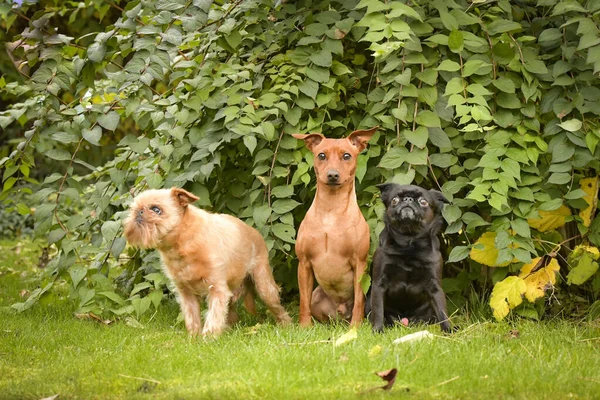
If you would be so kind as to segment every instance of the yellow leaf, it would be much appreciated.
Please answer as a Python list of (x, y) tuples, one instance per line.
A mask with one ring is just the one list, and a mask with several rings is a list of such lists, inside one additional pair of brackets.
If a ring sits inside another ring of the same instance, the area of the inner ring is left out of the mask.
[(587, 208), (579, 212), (579, 216), (582, 218), (584, 226), (589, 227), (590, 225), (596, 210), (598, 201), (598, 196), (597, 196), (599, 185), (600, 177), (597, 176), (592, 178), (584, 178), (579, 181), (580, 187), (587, 194), (583, 198), (588, 204)]
[(581, 245), (576, 246), (571, 253), (569, 257), (570, 260), (572, 260), (576, 259), (580, 257), (585, 253), (591, 253), (589, 254), (592, 259), (597, 261), (600, 257), (600, 252), (598, 248), (597, 247), (589, 246), (581, 244)]
[(506, 266), (510, 264), (509, 262), (501, 264), (497, 264), (498, 250), (495, 245), (496, 232), (486, 232), (475, 242), (475, 246), (476, 245), (483, 245), (483, 249), (477, 249), (476, 246), (473, 247), (470, 252), (470, 258), (475, 261), (481, 264), (493, 267), (498, 266)]
[(346, 343), (354, 340), (357, 339), (357, 328), (353, 326), (348, 332), (341, 336), (334, 342), (334, 346), (336, 347)]
[(517, 276), (510, 276), (495, 284), (490, 299), (490, 305), (493, 311), (494, 317), (499, 321), (505, 318), (509, 311), (522, 303), (522, 297), (526, 292), (527, 286), (524, 280)]
[[(544, 257), (537, 257), (529, 264), (523, 265), (520, 272), (519, 277), (523, 279), (527, 286), (525, 296), (530, 302), (534, 302), (539, 298), (543, 297), (546, 289), (552, 287), (556, 282), (556, 275), (560, 269), (558, 262), (554, 257), (545, 267), (542, 267), (544, 262)], [(533, 271), (537, 266), (537, 270)]]
[(570, 210), (567, 206), (563, 205), (556, 210), (548, 211), (538, 211), (541, 218), (537, 219), (528, 219), (527, 221), (530, 226), (540, 232), (545, 232), (550, 231), (562, 226), (566, 223), (566, 219), (564, 219), (572, 214)]

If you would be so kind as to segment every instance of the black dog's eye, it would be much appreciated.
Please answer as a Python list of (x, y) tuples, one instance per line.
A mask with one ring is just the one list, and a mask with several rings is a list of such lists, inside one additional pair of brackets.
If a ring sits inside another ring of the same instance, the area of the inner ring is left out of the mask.
[(419, 198), (419, 200), (418, 200), (420, 205), (424, 207), (428, 206), (429, 204), (427, 200), (423, 198)]
[(394, 206), (395, 206), (399, 203), (400, 199), (398, 197), (394, 197), (391, 202), (391, 205)]
[(318, 157), (321, 160), (325, 160), (326, 158), (326, 157), (325, 153), (320, 153), (319, 152)]
[(343, 156), (343, 160), (349, 160), (353, 157), (348, 153), (344, 153)]
[(152, 211), (158, 215), (160, 215), (162, 212), (160, 208), (156, 206), (151, 206), (150, 209)]

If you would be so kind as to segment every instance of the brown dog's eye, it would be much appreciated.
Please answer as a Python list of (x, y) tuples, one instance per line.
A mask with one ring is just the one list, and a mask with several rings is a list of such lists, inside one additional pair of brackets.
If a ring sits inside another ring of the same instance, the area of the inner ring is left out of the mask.
[(428, 206), (429, 204), (427, 200), (423, 198), (419, 198), (419, 204), (424, 207)]
[(399, 203), (400, 199), (398, 197), (394, 197), (391, 202), (391, 205), (394, 206), (395, 206)]
[(326, 157), (325, 153), (320, 153), (319, 152), (318, 157), (321, 160), (325, 160), (326, 158)]
[(344, 153), (343, 156), (343, 160), (349, 160), (353, 157), (348, 153)]
[(156, 206), (152, 206), (151, 208), (150, 206), (150, 210), (157, 214), (157, 215), (161, 215), (162, 212), (160, 208)]

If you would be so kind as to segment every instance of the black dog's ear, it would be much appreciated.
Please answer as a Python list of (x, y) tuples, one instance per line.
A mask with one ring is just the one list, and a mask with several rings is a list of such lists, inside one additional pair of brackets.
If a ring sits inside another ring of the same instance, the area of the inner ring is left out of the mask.
[(391, 189), (396, 185), (392, 183), (386, 183), (382, 184), (379, 184), (375, 186), (381, 191), (381, 198), (386, 207), (388, 207), (389, 203), (390, 203), (392, 194), (391, 193)]
[(434, 189), (430, 189), (430, 192), (433, 197), (437, 202), (449, 204), (451, 202), (446, 198), (442, 192)]

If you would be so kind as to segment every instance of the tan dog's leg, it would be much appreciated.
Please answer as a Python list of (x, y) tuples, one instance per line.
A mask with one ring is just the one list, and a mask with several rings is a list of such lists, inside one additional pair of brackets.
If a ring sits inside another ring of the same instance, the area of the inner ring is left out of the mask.
[(337, 311), (335, 302), (328, 296), (320, 286), (316, 286), (318, 287), (313, 291), (311, 300), (310, 309), (313, 317), (321, 322), (327, 322), (332, 319), (336, 319), (337, 315)]
[(312, 324), (311, 315), (311, 300), (314, 283), (314, 276), (309, 263), (304, 260), (300, 260), (298, 268), (298, 280), (300, 299), (299, 322), (301, 326), (309, 326)]
[(362, 289), (360, 282), (362, 276), (366, 269), (367, 262), (365, 258), (365, 260), (357, 260), (354, 275), (354, 303), (352, 315), (351, 324), (355, 326), (359, 326), (362, 322), (364, 318), (364, 314), (365, 296)]
[(189, 334), (193, 336), (198, 335), (202, 328), (199, 299), (188, 289), (184, 287), (179, 287), (177, 288), (179, 300), (185, 323), (186, 328)]
[(280, 323), (286, 325), (291, 323), (291, 319), (285, 309), (281, 306), (279, 293), (279, 289), (273, 277), (268, 260), (268, 255), (265, 253), (256, 257), (256, 264), (253, 270), (252, 275), (256, 291), (258, 295)]
[(243, 304), (247, 311), (252, 315), (256, 315), (256, 311), (254, 295), (254, 289), (252, 286), (251, 280), (250, 279), (246, 279), (244, 283), (245, 289)]
[(232, 294), (225, 284), (224, 287), (212, 287), (207, 298), (208, 302), (208, 310), (204, 327), (202, 331), (202, 335), (219, 335), (225, 329), (227, 322), (227, 317), (229, 305), (232, 295)]

